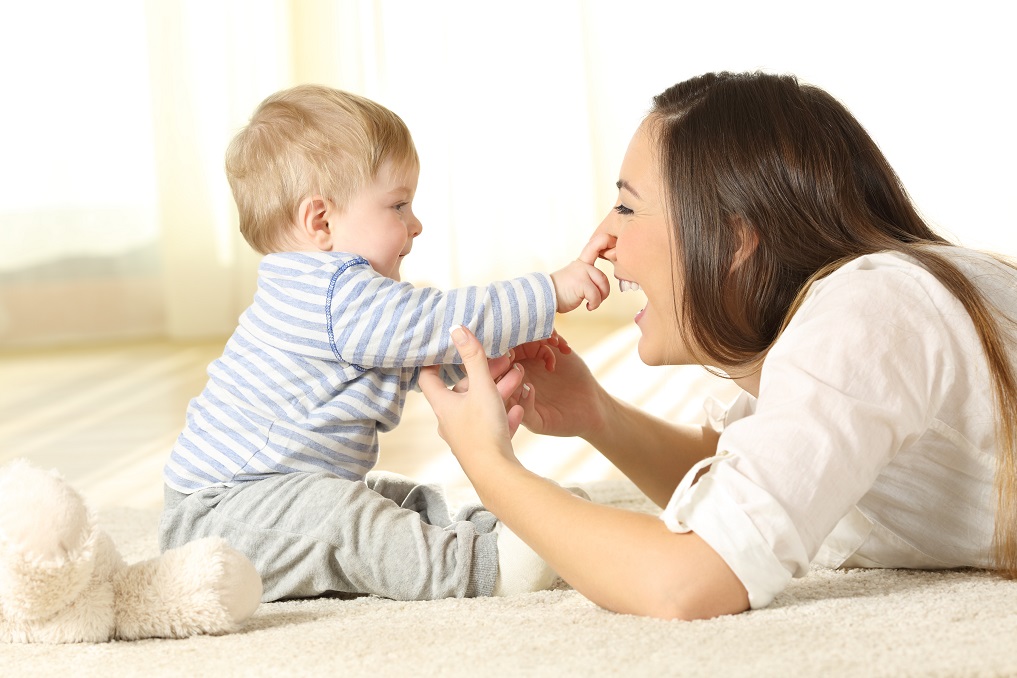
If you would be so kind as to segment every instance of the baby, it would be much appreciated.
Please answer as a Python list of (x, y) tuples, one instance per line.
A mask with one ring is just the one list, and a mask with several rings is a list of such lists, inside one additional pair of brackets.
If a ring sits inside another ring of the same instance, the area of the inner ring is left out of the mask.
[(160, 547), (165, 550), (204, 536), (221, 536), (250, 558), (263, 578), (265, 601), (330, 593), (369, 594), (404, 600), (513, 594), (547, 588), (556, 576), (536, 554), (480, 505), (465, 506), (452, 518), (441, 489), (391, 474), (369, 473), (379, 459), (378, 433), (398, 425), (408, 391), (416, 388), (420, 367), (439, 364), (450, 386), (464, 375), (447, 331), (456, 324), (468, 327), (482, 340), (489, 356), (502, 356), (518, 345), (552, 338), (555, 313), (571, 311), (584, 301), (594, 309), (610, 291), (606, 276), (588, 261), (574, 261), (553, 274), (533, 273), (512, 280), (445, 291), (400, 282), (400, 265), (423, 228), (411, 209), (420, 165), (409, 130), (397, 115), (373, 101), (326, 87), (303, 85), (269, 96), (227, 149), (226, 170), (240, 216), (240, 231), (261, 255), (257, 294), (219, 358), (210, 365), (208, 386), (189, 404), (185, 425), (165, 467), (165, 505), (160, 527)]

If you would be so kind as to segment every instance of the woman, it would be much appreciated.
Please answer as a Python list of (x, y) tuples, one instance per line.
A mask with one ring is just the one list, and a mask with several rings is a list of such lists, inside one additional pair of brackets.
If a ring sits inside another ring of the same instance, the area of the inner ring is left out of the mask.
[[(829, 94), (781, 75), (720, 73), (693, 78), (661, 93), (630, 143), (619, 174), (619, 202), (594, 234), (623, 291), (641, 288), (648, 302), (638, 316), (640, 359), (649, 364), (702, 364), (731, 375), (745, 391), (711, 427), (663, 422), (609, 396), (578, 357), (562, 346), (554, 374), (530, 369), (531, 397), (521, 398), (519, 370), (493, 383), (475, 339), (462, 328), (453, 333), (471, 379), (467, 393), (447, 392), (431, 373), (419, 383), (439, 418), (439, 427), (485, 504), (577, 590), (608, 610), (671, 618), (704, 618), (764, 606), (814, 560), (832, 566), (940, 568), (966, 566), (995, 568), (1011, 578), (1017, 573), (1017, 389), (1012, 318), (1017, 317), (1017, 270), (993, 257), (952, 246), (923, 223), (883, 155), (856, 120)], [(521, 420), (535, 433), (586, 438), (664, 509), (660, 518), (590, 504), (524, 470), (513, 455), (510, 434)]]

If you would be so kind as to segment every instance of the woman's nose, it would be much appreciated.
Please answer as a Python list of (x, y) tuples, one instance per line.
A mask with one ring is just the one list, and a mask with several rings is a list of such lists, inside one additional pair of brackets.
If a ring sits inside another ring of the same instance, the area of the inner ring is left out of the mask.
[(596, 229), (594, 234), (606, 234), (612, 236), (617, 236), (617, 230), (616, 225), (618, 220), (618, 216), (612, 208), (602, 220)]

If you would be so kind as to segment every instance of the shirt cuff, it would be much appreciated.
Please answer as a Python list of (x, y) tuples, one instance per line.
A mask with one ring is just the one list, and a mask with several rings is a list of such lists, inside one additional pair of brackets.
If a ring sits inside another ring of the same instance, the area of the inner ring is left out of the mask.
[[(709, 462), (713, 464), (709, 471), (691, 486), (680, 485), (660, 517), (668, 528), (675, 533), (694, 532), (718, 553), (746, 588), (751, 609), (766, 607), (787, 585), (796, 571), (806, 572), (808, 563), (800, 544), (784, 543), (782, 550), (794, 553), (792, 569), (775, 554), (773, 546), (745, 510), (747, 505), (765, 523), (769, 534), (797, 534), (786, 513), (773, 499), (732, 467), (732, 457), (723, 453)], [(689, 470), (693, 478), (702, 466)], [(804, 567), (798, 567), (804, 558)]]

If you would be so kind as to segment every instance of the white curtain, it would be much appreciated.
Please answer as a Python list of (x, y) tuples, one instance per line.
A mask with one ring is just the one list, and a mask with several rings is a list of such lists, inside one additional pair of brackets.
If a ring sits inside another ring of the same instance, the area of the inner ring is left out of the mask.
[(146, 334), (162, 324), (162, 305), (158, 281), (151, 272), (159, 267), (158, 230), (154, 207), (156, 200), (147, 46), (143, 34), (144, 6), (124, 1), (112, 7), (133, 30), (82, 30), (95, 24), (91, 4), (5, 3), (0, 20), (0, 153), (0, 339), (0, 345), (75, 337), (99, 323), (117, 324), (117, 334)]
[(461, 1), (445, 2), (307, 0), (295, 3), (294, 47), (300, 79), (357, 91), (386, 105), (405, 119), (417, 144), (422, 166), (415, 207), (425, 230), (403, 268), (406, 278), (443, 286), (484, 281), (559, 267), (577, 255), (585, 234), (595, 225), (598, 211), (595, 196), (593, 119), (589, 105), (582, 4), (578, 0), (500, 4)]
[[(1017, 253), (1015, 135), (1009, 99), (1015, 53), (1003, 4), (979, 0), (947, 10), (865, 0), (833, 7), (795, 1), (714, 3), (577, 0), (512, 2), (375, 0), (34, 0), (0, 7), (0, 308), (0, 347), (98, 338), (223, 336), (252, 296), (256, 260), (237, 233), (235, 212), (221, 168), (224, 146), (266, 94), (298, 82), (319, 82), (374, 97), (400, 114), (412, 130), (423, 163), (415, 208), (425, 229), (403, 271), (408, 280), (448, 286), (558, 267), (574, 256), (614, 198), (613, 185), (627, 141), (655, 93), (674, 82), (704, 71), (724, 69), (792, 72), (831, 91), (852, 109), (880, 143), (927, 217), (962, 243)], [(638, 295), (613, 296), (606, 312), (627, 317)]]
[(236, 233), (236, 221), (222, 170), (222, 148), (256, 103), (268, 92), (291, 83), (287, 2), (101, 0), (85, 3), (44, 0), (31, 3), (5, 3), (0, 20), (3, 105), (0, 115), (0, 145), (3, 149), (0, 201), (0, 347), (142, 337), (192, 338), (228, 333), (252, 291), (254, 259)]
[(166, 334), (176, 339), (228, 334), (253, 293), (256, 259), (239, 234), (235, 212), (223, 170), (223, 153), (228, 141), (266, 94), (291, 84), (289, 4), (280, 0), (174, 0), (148, 0), (146, 17), (153, 96), (159, 221), (161, 228)]

